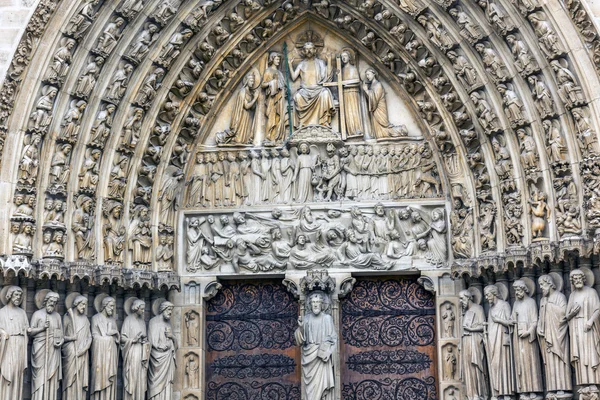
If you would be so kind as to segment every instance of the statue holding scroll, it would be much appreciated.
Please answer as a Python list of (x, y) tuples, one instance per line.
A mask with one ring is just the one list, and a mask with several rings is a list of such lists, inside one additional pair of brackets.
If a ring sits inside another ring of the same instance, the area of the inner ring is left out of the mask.
[(30, 325), (29, 332), (33, 339), (31, 359), (32, 389), (32, 400), (56, 400), (58, 396), (59, 385), (62, 378), (61, 363), (61, 348), (63, 344), (63, 327), (60, 315), (56, 311), (56, 307), (59, 297), (57, 293), (44, 289), (36, 294), (36, 305), (39, 309), (33, 314)]
[(68, 400), (83, 400), (87, 399), (87, 395), (89, 378), (89, 352), (92, 342), (90, 323), (86, 315), (88, 302), (86, 297), (74, 292), (69, 295), (66, 300), (67, 311), (63, 319), (65, 336), (62, 351), (63, 375), (63, 399)]

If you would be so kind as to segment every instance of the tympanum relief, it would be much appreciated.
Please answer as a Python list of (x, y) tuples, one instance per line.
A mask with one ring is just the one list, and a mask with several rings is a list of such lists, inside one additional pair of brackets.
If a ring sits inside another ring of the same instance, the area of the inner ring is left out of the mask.
[[(189, 160), (193, 162), (183, 182), (180, 170), (166, 171), (168, 178), (159, 196), (162, 224), (174, 226), (176, 209), (185, 208), (185, 217), (180, 222), (179, 248), (180, 272), (186, 274), (258, 273), (319, 268), (367, 270), (397, 270), (413, 268), (437, 268), (448, 264), (448, 215), (440, 197), (443, 190), (436, 161), (420, 127), (413, 120), (407, 104), (391, 89), (383, 75), (373, 68), (351, 47), (324, 29), (302, 26), (268, 51), (239, 77), (239, 86), (221, 106), (223, 118), (216, 118), (213, 127), (205, 127), (207, 136)], [(207, 82), (207, 92), (199, 95), (213, 106), (210, 87), (218, 87), (220, 78), (233, 79), (224, 68)], [(186, 184), (183, 199), (170, 196), (171, 188)], [(220, 25), (213, 28), (212, 36), (224, 35)], [(225, 60), (233, 66), (241, 64), (232, 59)], [(269, 26), (265, 22), (262, 33), (267, 35)], [(431, 21), (431, 30), (438, 26)]]
[[(218, 145), (258, 145), (275, 146), (287, 141), (292, 131), (311, 126), (321, 126), (340, 134), (341, 138), (372, 139), (386, 139), (416, 135), (410, 131), (415, 126), (408, 112), (398, 113), (398, 108), (404, 109), (402, 102), (391, 90), (378, 71), (371, 67), (353, 48), (334, 38), (327, 32), (304, 29), (287, 37), (285, 43), (272, 47), (242, 78), (238, 88), (225, 107), (231, 117), (215, 125), (207, 144), (214, 143)], [(391, 51), (386, 57), (392, 62), (397, 58)], [(268, 34), (269, 28), (268, 24), (261, 29), (263, 36)], [(228, 60), (233, 70), (237, 67), (235, 59)], [(228, 70), (220, 72), (227, 76)], [(400, 117), (406, 113), (405, 121)], [(369, 39), (364, 37), (363, 43)]]
[(183, 274), (251, 273), (322, 268), (364, 270), (399, 270), (413, 268), (435, 268), (445, 265), (447, 258), (447, 220), (444, 208), (429, 206), (389, 206), (379, 203), (373, 206), (323, 207), (318, 205), (288, 208), (274, 208), (270, 211), (257, 211), (210, 214), (206, 213), (187, 215), (185, 219), (185, 240), (182, 244), (182, 263), (185, 267)]

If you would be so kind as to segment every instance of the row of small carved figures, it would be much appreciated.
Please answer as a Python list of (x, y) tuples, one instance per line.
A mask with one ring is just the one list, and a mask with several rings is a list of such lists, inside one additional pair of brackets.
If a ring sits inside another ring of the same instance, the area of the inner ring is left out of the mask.
[[(310, 184), (313, 188), (314, 200), (329, 200), (333, 198), (370, 198), (377, 199), (415, 197), (433, 197), (439, 195), (440, 187), (435, 164), (430, 158), (431, 154), (427, 146), (414, 144), (401, 147), (387, 147), (359, 146), (343, 147), (336, 151), (329, 151), (327, 156), (314, 155), (311, 159), (310, 165), (304, 165), (286, 149), (253, 151), (197, 153), (195, 170), (190, 182), (189, 198), (187, 206), (208, 205), (215, 205), (219, 206), (238, 203), (237, 198), (241, 199), (242, 203), (287, 202), (293, 199), (298, 200), (291, 192), (300, 183), (297, 179), (300, 169), (308, 167), (314, 172)], [(255, 195), (250, 195), (250, 189), (257, 189), (252, 191)]]

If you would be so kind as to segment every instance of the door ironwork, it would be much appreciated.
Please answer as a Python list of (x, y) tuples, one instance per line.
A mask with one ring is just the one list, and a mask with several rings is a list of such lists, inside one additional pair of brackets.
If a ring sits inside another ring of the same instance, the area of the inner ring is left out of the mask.
[(300, 400), (300, 373), (299, 350), (294, 341), (294, 333), (297, 327), (298, 303), (282, 284), (271, 281), (250, 282), (224, 282), (221, 291), (207, 305), (205, 338), (206, 344), (206, 400), (253, 400), (262, 399), (285, 400)]
[(402, 279), (381, 279), (365, 278), (357, 281), (352, 291), (341, 303), (341, 356), (342, 400), (437, 400), (436, 381), (435, 304), (435, 298), (414, 280)]

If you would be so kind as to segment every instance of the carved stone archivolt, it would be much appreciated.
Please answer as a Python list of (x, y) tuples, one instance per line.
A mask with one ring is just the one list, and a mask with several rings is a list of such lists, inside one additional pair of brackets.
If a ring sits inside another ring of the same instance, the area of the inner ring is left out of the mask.
[[(299, 269), (326, 268), (335, 273), (413, 268), (469, 276), (490, 284), (488, 273), (554, 268), (555, 262), (575, 266), (600, 250), (595, 236), (600, 224), (597, 101), (594, 96), (600, 63), (596, 31), (585, 5), (576, 0), (567, 4), (496, 0), (425, 3), (421, 1), (268, 1), (124, 0), (117, 2), (41, 0), (13, 60), (0, 99), (1, 202), (8, 207), (0, 216), (3, 274), (72, 282), (83, 279), (95, 286), (111, 283), (123, 288), (178, 288), (178, 276), (268, 272), (296, 274)], [(499, 292), (488, 327), (512, 338), (515, 381), (494, 376), (489, 395), (536, 397), (546, 389), (553, 395), (580, 390), (582, 398), (596, 395), (594, 372), (577, 365), (576, 387), (539, 388), (536, 365), (525, 383), (516, 347), (535, 353), (530, 331), (532, 290), (510, 305), (516, 325), (502, 324), (506, 300)], [(460, 398), (464, 393), (450, 366), (459, 338), (469, 349), (455, 295), (438, 304), (444, 341), (439, 360), (449, 360), (440, 396)], [(199, 398), (204, 384), (195, 374), (197, 350), (184, 351), (180, 358), (182, 399)], [(370, 388), (383, 393), (404, 392), (415, 384), (401, 379)], [(577, 343), (591, 340), (580, 331), (574, 305), (565, 308)], [(347, 387), (347, 395), (358, 397), (365, 386)], [(270, 387), (258, 384), (252, 393), (267, 394)], [(201, 314), (188, 317), (192, 334)], [(422, 381), (422, 393), (430, 393), (431, 382)], [(203, 391), (216, 399), (219, 386)], [(282, 389), (289, 396), (301, 395), (295, 388)], [(168, 328), (169, 317), (156, 320)], [(576, 286), (569, 297), (586, 290)], [(552, 371), (562, 371), (555, 359)]]

